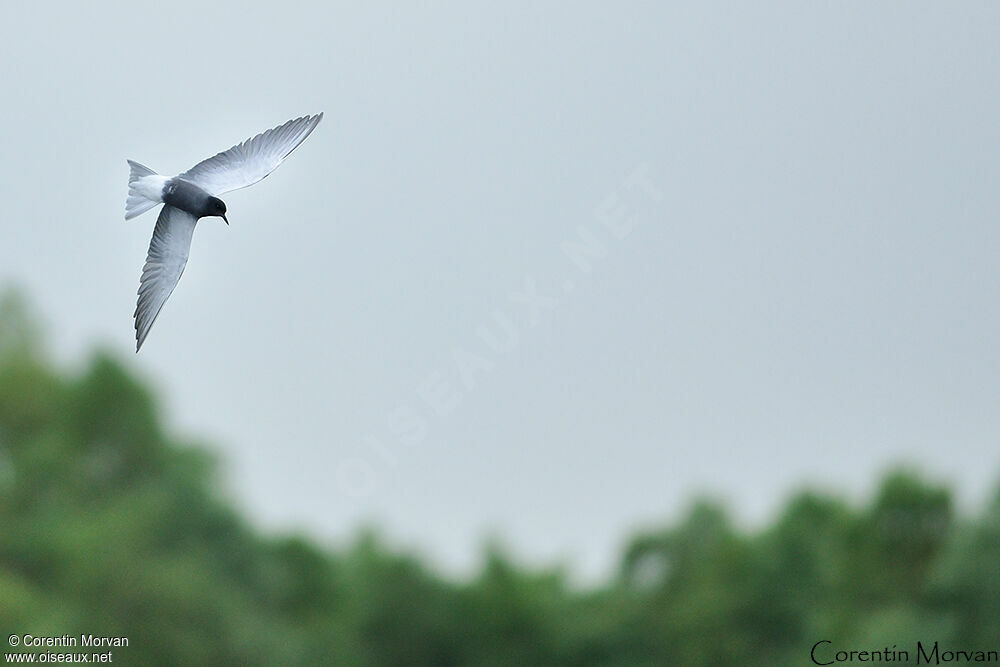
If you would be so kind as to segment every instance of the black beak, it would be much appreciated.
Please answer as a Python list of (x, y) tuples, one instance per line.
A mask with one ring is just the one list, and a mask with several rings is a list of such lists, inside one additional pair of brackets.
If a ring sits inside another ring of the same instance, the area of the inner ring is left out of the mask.
[(225, 215), (221, 215), (222, 219), (224, 220), (227, 225), (229, 225), (228, 219), (227, 219)]

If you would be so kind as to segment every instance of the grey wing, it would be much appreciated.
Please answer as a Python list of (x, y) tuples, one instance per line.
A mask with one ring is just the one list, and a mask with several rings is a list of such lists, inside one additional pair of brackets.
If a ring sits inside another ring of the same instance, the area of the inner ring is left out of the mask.
[(199, 163), (177, 177), (196, 184), (215, 196), (249, 186), (263, 179), (278, 167), (286, 157), (306, 139), (324, 116), (321, 114), (297, 118), (260, 134)]
[(178, 282), (186, 265), (197, 218), (183, 210), (167, 205), (160, 212), (149, 248), (141, 279), (136, 310), (134, 314), (137, 344), (136, 348), (138, 352), (163, 306)]

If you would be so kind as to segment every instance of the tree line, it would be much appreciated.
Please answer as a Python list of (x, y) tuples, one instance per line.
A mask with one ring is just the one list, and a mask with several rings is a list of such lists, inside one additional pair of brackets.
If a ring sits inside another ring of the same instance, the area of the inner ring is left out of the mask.
[(371, 530), (340, 551), (323, 548), (306, 536), (264, 534), (249, 523), (217, 489), (217, 464), (205, 446), (178, 441), (162, 421), (156, 397), (115, 355), (97, 351), (81, 371), (61, 367), (44, 352), (39, 329), (16, 294), (0, 298), (0, 631), (38, 636), (93, 635), (128, 637), (128, 647), (115, 649), (115, 663), (151, 665), (331, 664), (336, 665), (806, 665), (834, 659), (839, 651), (907, 651), (914, 665), (916, 642), (946, 650), (996, 651), (1000, 642), (1000, 495), (974, 516), (956, 514), (950, 490), (907, 470), (888, 473), (869, 502), (859, 507), (829, 494), (805, 491), (790, 499), (772, 523), (751, 531), (736, 528), (724, 506), (706, 499), (695, 503), (681, 522), (630, 537), (614, 577), (585, 589), (574, 586), (560, 568), (524, 568), (495, 546), (487, 549), (478, 573), (461, 581), (441, 576), (416, 556), (390, 548)]

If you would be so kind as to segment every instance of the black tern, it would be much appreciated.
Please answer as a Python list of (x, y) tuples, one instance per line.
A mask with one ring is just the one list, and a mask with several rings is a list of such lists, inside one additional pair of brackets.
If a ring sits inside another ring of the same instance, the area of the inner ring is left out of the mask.
[(172, 178), (161, 175), (139, 163), (128, 160), (130, 170), (125, 218), (129, 220), (163, 203), (154, 231), (141, 277), (135, 314), (136, 352), (140, 349), (159, 313), (180, 279), (187, 262), (194, 229), (201, 217), (220, 217), (228, 224), (226, 205), (218, 195), (249, 186), (263, 179), (278, 167), (288, 155), (306, 139), (324, 116), (320, 114), (297, 118), (255, 136), (199, 163), (190, 169)]

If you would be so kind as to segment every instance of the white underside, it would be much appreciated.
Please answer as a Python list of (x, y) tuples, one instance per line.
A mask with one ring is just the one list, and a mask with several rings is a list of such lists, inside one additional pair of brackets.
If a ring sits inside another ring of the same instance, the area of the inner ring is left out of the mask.
[(131, 219), (153, 208), (162, 202), (163, 188), (168, 178), (157, 173), (130, 179), (126, 208), (126, 220)]
[(130, 186), (130, 194), (133, 192), (154, 203), (162, 203), (162, 195), (164, 186), (168, 179), (168, 177), (157, 174), (143, 177), (136, 180)]

